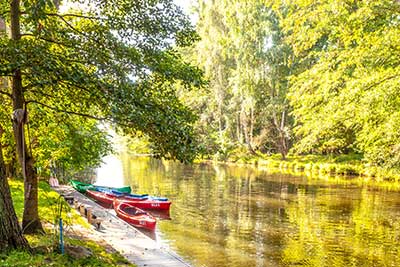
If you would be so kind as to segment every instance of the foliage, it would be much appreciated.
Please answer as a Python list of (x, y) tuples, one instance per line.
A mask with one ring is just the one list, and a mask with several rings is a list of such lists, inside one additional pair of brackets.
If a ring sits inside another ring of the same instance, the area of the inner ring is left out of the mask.
[(36, 160), (36, 165), (41, 171), (40, 175), (48, 174), (51, 167), (59, 166), (64, 171), (78, 171), (88, 167), (97, 167), (101, 162), (101, 158), (112, 151), (107, 132), (101, 129), (96, 121), (78, 117), (72, 118), (66, 114), (48, 113), (47, 116), (48, 122), (43, 124), (39, 121), (31, 131), (30, 135), (33, 154)]
[(199, 22), (197, 26), (201, 41), (197, 43), (191, 55), (204, 69), (209, 81), (209, 91), (189, 95), (189, 102), (199, 110), (198, 130), (203, 139), (202, 143), (206, 153), (217, 153), (219, 159), (231, 157), (220, 153), (230, 143), (239, 148), (244, 144), (249, 145), (249, 152), (253, 149), (269, 154), (279, 152), (284, 156), (293, 143), (292, 153), (309, 154), (339, 155), (356, 153), (362, 156), (368, 164), (386, 168), (400, 169), (399, 147), (400, 137), (396, 128), (400, 124), (398, 107), (400, 103), (399, 92), (399, 23), (400, 3), (393, 0), (367, 1), (331, 1), (327, 0), (316, 2), (300, 0), (292, 1), (263, 1), (229, 0), (216, 2), (198, 1)]
[(15, 147), (13, 138), (12, 133), (12, 124), (10, 119), (9, 118), (8, 114), (12, 114), (11, 108), (12, 104), (9, 98), (4, 96), (0, 94), (0, 101), (4, 104), (0, 106), (0, 127), (3, 131), (3, 133), (2, 137), (0, 141), (2, 145), (2, 150), (5, 164), (7, 165), (11, 163), (12, 163), (13, 158), (15, 158)]
[[(187, 45), (197, 38), (187, 19), (171, 1), (162, 0), (149, 2), (126, 1), (117, 3), (98, 1), (92, 1), (83, 9), (78, 0), (73, 2), (73, 8), (66, 11), (58, 9), (51, 1), (34, 2), (26, 0), (21, 7), (21, 41), (11, 41), (4, 34), (0, 39), (1, 66), (0, 76), (9, 76), (17, 66), (22, 72), (25, 102), (29, 110), (33, 110), (31, 120), (37, 122), (38, 131), (48, 123), (53, 124), (47, 129), (55, 134), (57, 124), (62, 124), (67, 116), (60, 113), (107, 121), (120, 128), (126, 133), (141, 131), (148, 134), (159, 155), (184, 161), (190, 161), (196, 151), (193, 139), (192, 125), (195, 118), (192, 114), (191, 110), (181, 104), (175, 95), (173, 84), (180, 82), (185, 88), (202, 85), (201, 72), (183, 61), (172, 46), (179, 45)], [(95, 137), (92, 144), (88, 142), (85, 149), (92, 147), (99, 148), (99, 156), (104, 152), (104, 141), (104, 134), (96, 130), (93, 122), (86, 122), (87, 131), (82, 129), (82, 135), (70, 135), (76, 131), (68, 118), (65, 126), (60, 127), (65, 131), (61, 134), (80, 139), (87, 138), (90, 133)], [(9, 6), (4, 3), (0, 9), (7, 23), (9, 22)], [(3, 96), (10, 96), (9, 88), (2, 89)], [(82, 141), (67, 139), (76, 143)], [(98, 161), (91, 157), (88, 161)]]
[(361, 152), (370, 163), (391, 168), (399, 168), (398, 150), (400, 139), (396, 129), (399, 124), (399, 97), (400, 67), (399, 30), (399, 16), (400, 6), (398, 1), (323, 1), (312, 3), (308, 1), (299, 0), (290, 2), (278, 0), (275, 8), (280, 12), (283, 28), (287, 35), (286, 41), (290, 44), (296, 56), (301, 58), (304, 65), (304, 71), (294, 76), (291, 81), (290, 98), (297, 125), (296, 134), (300, 139), (295, 147), (298, 152), (336, 153)]
[(128, 147), (129, 152), (132, 152), (136, 154), (150, 154), (151, 152), (151, 150), (149, 148), (150, 144), (148, 138), (147, 138), (143, 136), (136, 136), (128, 139), (126, 146)]
[(291, 125), (288, 102), (286, 98), (287, 80), (290, 71), (289, 60), (291, 53), (290, 48), (282, 42), (282, 37), (277, 18), (271, 8), (262, 1), (232, 0), (223, 1), (198, 1), (198, 12), (199, 18), (197, 29), (201, 39), (188, 54), (190, 59), (196, 61), (204, 70), (206, 75), (209, 80), (208, 91), (195, 92), (184, 99), (199, 110), (199, 121), (196, 127), (202, 139), (203, 151), (209, 154), (216, 154), (217, 158), (227, 158), (226, 149), (233, 144), (238, 147), (246, 146), (249, 153), (254, 153), (258, 149), (269, 152), (278, 151), (285, 155), (288, 149)]

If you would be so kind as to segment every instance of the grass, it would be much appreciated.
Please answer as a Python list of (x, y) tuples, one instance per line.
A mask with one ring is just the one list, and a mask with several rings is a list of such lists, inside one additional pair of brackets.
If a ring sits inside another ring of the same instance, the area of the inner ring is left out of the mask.
[(237, 149), (232, 152), (228, 159), (229, 162), (233, 162), (239, 164), (250, 164), (262, 166), (272, 169), (289, 170), (297, 173), (301, 173), (325, 176), (327, 175), (332, 177), (339, 176), (346, 177), (350, 176), (355, 177), (355, 176), (362, 177), (368, 180), (372, 179), (378, 182), (382, 181), (389, 182), (400, 182), (400, 171), (392, 170), (366, 164), (363, 160), (362, 155), (357, 154), (335, 155), (289, 155), (284, 161), (280, 154), (267, 155), (259, 153), (251, 155), (246, 151), (242, 149)]
[[(14, 250), (6, 254), (0, 254), (0, 266), (33, 266), (88, 266), (92, 267), (113, 266), (135, 266), (130, 263), (118, 253), (110, 252), (104, 247), (92, 241), (88, 240), (65, 236), (64, 243), (67, 245), (89, 249), (93, 253), (85, 257), (75, 258), (69, 255), (59, 253), (58, 244), (58, 239), (56, 223), (61, 202), (63, 203), (62, 216), (64, 222), (67, 228), (77, 223), (87, 228), (91, 226), (80, 216), (76, 212), (71, 212), (71, 208), (66, 203), (57, 193), (51, 190), (47, 183), (39, 182), (39, 215), (42, 222), (46, 227), (45, 234), (25, 235), (33, 249), (34, 253), (29, 253), (25, 251)], [(21, 218), (23, 210), (23, 182), (16, 180), (9, 180), (14, 206), (18, 217)]]

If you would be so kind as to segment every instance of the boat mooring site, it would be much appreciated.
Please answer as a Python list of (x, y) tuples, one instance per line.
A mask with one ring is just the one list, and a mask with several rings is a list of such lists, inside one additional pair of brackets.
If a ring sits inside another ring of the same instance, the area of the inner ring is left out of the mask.
[[(106, 209), (84, 195), (78, 192), (68, 185), (62, 185), (53, 189), (63, 196), (73, 208), (73, 212), (77, 212), (88, 219), (88, 221), (93, 227), (87, 230), (88, 237), (93, 240), (99, 242), (105, 242), (122, 255), (130, 262), (142, 267), (189, 267), (190, 265), (168, 248), (163, 246), (134, 227), (116, 216), (114, 210), (110, 209)], [(74, 231), (74, 229), (66, 229), (66, 231)], [(72, 227), (81, 227), (75, 225)]]

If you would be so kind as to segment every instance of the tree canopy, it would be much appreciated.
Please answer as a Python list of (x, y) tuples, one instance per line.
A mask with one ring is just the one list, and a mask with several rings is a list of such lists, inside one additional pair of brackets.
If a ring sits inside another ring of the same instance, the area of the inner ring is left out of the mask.
[(399, 124), (399, 26), (400, 2), (393, 0), (367, 1), (309, 1), (305, 0), (287, 1), (250, 1), (242, 0), (206, 1), (198, 0), (196, 10), (199, 16), (197, 27), (201, 39), (193, 50), (191, 57), (204, 69), (209, 81), (209, 93), (201, 92), (188, 99), (189, 104), (195, 102), (200, 112), (198, 130), (202, 135), (209, 154), (224, 154), (235, 153), (235, 148), (248, 144), (255, 150), (271, 153), (281, 152), (283, 156), (288, 152), (303, 154), (337, 154), (357, 153), (368, 164), (392, 168), (400, 168), (399, 148), (400, 136), (396, 129)]
[(400, 167), (398, 154), (400, 141), (396, 128), (400, 125), (399, 116), (400, 70), (399, 23), (400, 5), (398, 1), (321, 1), (312, 4), (307, 1), (280, 2), (277, 9), (281, 17), (284, 31), (287, 35), (286, 39), (293, 49), (296, 56), (306, 63), (305, 70), (292, 78), (289, 98), (294, 109), (293, 113), (296, 119), (296, 134), (301, 138), (295, 147), (298, 152), (343, 153), (353, 151), (364, 154), (367, 160), (372, 163), (389, 167)]
[(198, 8), (199, 20), (197, 24), (197, 29), (201, 39), (192, 50), (192, 56), (204, 70), (209, 81), (209, 93), (205, 96), (203, 91), (195, 97), (201, 113), (198, 128), (201, 133), (205, 135), (206, 153), (216, 153), (219, 159), (225, 159), (230, 151), (236, 147), (243, 148), (251, 153), (260, 150), (264, 152), (279, 152), (284, 156), (288, 153), (290, 133), (290, 119), (288, 102), (286, 98), (287, 84), (287, 77), (290, 71), (289, 59), (291, 55), (291, 50), (283, 41), (278, 19), (269, 7), (262, 1), (247, 1), (227, 0), (225, 1), (198, 1)]
[[(201, 86), (203, 82), (200, 70), (183, 61), (175, 47), (188, 45), (198, 38), (189, 21), (172, 1), (163, 0), (157, 1), (29, 1), (12, 0), (0, 2), (0, 17), (7, 27), (8, 34), (3, 32), (0, 36), (0, 76), (5, 78), (6, 83), (0, 90), (1, 97), (9, 99), (0, 111), (2, 119), (13, 114), (12, 125), (16, 150), (25, 181), (23, 227), (29, 233), (41, 228), (37, 211), (37, 167), (48, 167), (50, 160), (62, 160), (64, 164), (79, 168), (84, 164), (96, 164), (108, 148), (106, 136), (93, 120), (106, 122), (128, 134), (139, 132), (147, 134), (154, 147), (155, 155), (187, 162), (192, 161), (196, 153), (196, 144), (194, 140), (193, 125), (195, 118), (190, 108), (183, 105), (177, 97), (175, 84), (179, 84), (188, 89), (194, 86)], [(32, 140), (25, 141), (24, 126), (28, 121), (32, 128)], [(10, 123), (3, 122), (11, 132)]]
[[(80, 1), (68, 2), (72, 8), (61, 12), (53, 1), (22, 1), (20, 21), (21, 37), (17, 42), (4, 35), (0, 42), (1, 63), (0, 76), (10, 76), (16, 68), (21, 69), (25, 103), (46, 114), (50, 112), (60, 112), (108, 121), (127, 132), (140, 131), (149, 135), (161, 155), (185, 161), (190, 161), (194, 152), (191, 127), (194, 117), (189, 109), (180, 104), (175, 95), (173, 84), (179, 81), (187, 87), (202, 84), (201, 72), (183, 61), (173, 48), (177, 45), (186, 45), (195, 40), (196, 36), (188, 20), (171, 1), (115, 1), (92, 1), (80, 4), (80, 9), (74, 8)], [(6, 21), (10, 23), (9, 6), (4, 2), (0, 9), (0, 13)], [(11, 91), (6, 88), (1, 90), (4, 95), (11, 95)]]

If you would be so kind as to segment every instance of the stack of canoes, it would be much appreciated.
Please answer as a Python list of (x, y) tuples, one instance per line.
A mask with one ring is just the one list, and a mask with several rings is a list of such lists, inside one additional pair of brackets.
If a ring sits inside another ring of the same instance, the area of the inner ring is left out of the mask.
[(169, 211), (171, 203), (167, 198), (150, 196), (147, 194), (137, 195), (139, 194), (130, 194), (131, 190), (130, 186), (117, 188), (100, 186), (83, 183), (75, 180), (71, 180), (72, 186), (78, 191), (87, 195), (101, 204), (105, 205), (107, 207), (111, 207), (113, 206), (117, 216), (132, 224), (137, 227), (141, 227), (150, 230), (154, 230), (156, 222), (155, 218), (141, 209), (150, 210)]
[(171, 203), (167, 198), (158, 197), (150, 196), (146, 194), (142, 195), (126, 194), (115, 191), (101, 190), (89, 190), (85, 193), (92, 198), (106, 205), (113, 205), (113, 200), (118, 199), (138, 208), (149, 210), (157, 210), (168, 211), (170, 207)]

